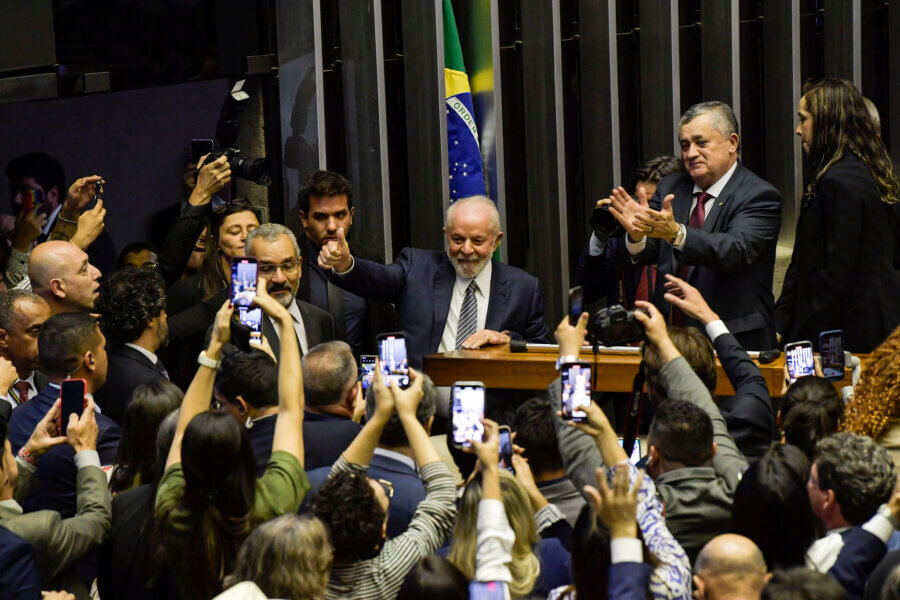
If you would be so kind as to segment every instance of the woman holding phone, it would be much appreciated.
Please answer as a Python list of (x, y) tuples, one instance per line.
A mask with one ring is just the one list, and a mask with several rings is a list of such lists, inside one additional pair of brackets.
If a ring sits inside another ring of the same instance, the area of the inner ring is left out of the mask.
[(900, 252), (897, 247), (900, 230), (900, 185), (880, 135), (860, 93), (848, 80), (827, 78), (817, 83), (806, 86), (798, 107), (799, 123), (795, 132), (800, 138), (813, 170), (797, 225), (793, 255), (776, 308), (777, 329), (784, 342), (803, 340), (817, 341), (819, 332), (841, 328), (846, 334), (846, 349), (858, 353), (871, 352), (900, 322)]

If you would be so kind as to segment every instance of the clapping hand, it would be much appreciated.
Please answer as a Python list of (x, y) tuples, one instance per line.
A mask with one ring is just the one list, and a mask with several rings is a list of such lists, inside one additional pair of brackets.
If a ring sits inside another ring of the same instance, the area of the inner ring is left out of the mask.
[(623, 187), (619, 186), (613, 190), (610, 199), (610, 212), (626, 231), (632, 242), (640, 242), (651, 228), (638, 221), (638, 215), (649, 220), (649, 208), (648, 199), (643, 186), (639, 186), (637, 192), (637, 203)]
[(637, 503), (637, 494), (644, 475), (644, 471), (638, 471), (634, 487), (629, 487), (629, 466), (622, 464), (614, 466), (613, 487), (611, 491), (608, 485), (606, 468), (601, 467), (596, 470), (597, 488), (588, 485), (583, 488), (595, 513), (610, 530), (612, 538), (637, 537), (637, 525), (636, 521)]

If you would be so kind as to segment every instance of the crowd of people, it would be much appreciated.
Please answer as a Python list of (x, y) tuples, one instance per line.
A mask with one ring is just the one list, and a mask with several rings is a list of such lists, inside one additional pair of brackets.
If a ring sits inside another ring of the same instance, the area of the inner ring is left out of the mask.
[[(300, 231), (262, 220), (260, 210), (233, 192), (227, 156), (200, 164), (163, 246), (132, 242), (113, 261), (99, 174), (80, 178), (66, 189), (62, 165), (42, 152), (19, 157), (6, 167), (15, 218), (2, 249), (0, 313), (0, 596), (7, 598), (265, 599), (382, 598), (715, 599), (900, 598), (900, 358), (900, 185), (866, 101), (848, 81), (830, 78), (803, 88), (797, 131), (812, 168), (781, 298), (771, 290), (783, 201), (776, 189), (741, 164), (739, 123), (728, 105), (708, 101), (686, 110), (678, 127), (682, 158), (658, 157), (639, 167), (630, 186), (596, 203), (589, 238), (573, 275), (588, 303), (624, 304), (642, 331), (640, 375), (647, 395), (641, 457), (628, 456), (613, 397), (595, 397), (579, 422), (565, 418), (560, 378), (527, 400), (495, 411), (462, 431), (478, 433), (461, 450), (441, 448), (453, 426), (447, 392), (421, 371), (425, 354), (527, 341), (559, 343), (559, 365), (586, 358), (589, 312), (549, 330), (536, 277), (492, 259), (503, 235), (496, 206), (485, 196), (457, 200), (445, 213), (446, 252), (404, 248), (390, 265), (350, 240), (355, 214), (350, 181), (329, 170), (310, 174), (299, 195)], [(866, 355), (848, 402), (821, 373), (786, 381), (775, 395), (749, 351), (766, 351), (842, 329), (848, 350)], [(252, 304), (262, 315), (256, 339), (232, 299), (232, 260), (253, 258), (259, 275)], [(406, 350), (383, 375), (379, 360), (366, 392), (360, 355), (376, 353), (378, 333), (402, 331)], [(720, 364), (735, 393), (717, 395)], [(510, 429), (512, 454), (501, 461), (501, 434)], [(408, 369), (408, 386), (398, 384), (394, 372)]]

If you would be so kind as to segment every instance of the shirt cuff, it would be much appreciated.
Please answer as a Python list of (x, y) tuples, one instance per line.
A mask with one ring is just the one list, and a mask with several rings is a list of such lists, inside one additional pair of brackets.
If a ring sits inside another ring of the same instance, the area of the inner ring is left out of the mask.
[(85, 467), (94, 466), (100, 468), (101, 466), (98, 452), (95, 450), (83, 450), (83, 451), (76, 453), (74, 459), (76, 466), (79, 470)]
[(589, 244), (589, 254), (592, 256), (600, 256), (604, 254), (606, 246), (606, 242), (599, 239), (595, 233), (592, 233)]
[(632, 242), (626, 233), (625, 240), (626, 248), (631, 255), (636, 255), (641, 253), (644, 249), (646, 245), (646, 236), (638, 242)]
[(710, 340), (714, 342), (716, 338), (721, 335), (729, 333), (728, 329), (724, 322), (720, 319), (711, 322), (706, 325), (706, 332)]
[(539, 534), (548, 527), (566, 518), (564, 514), (555, 504), (549, 503), (541, 508), (534, 514), (534, 522), (536, 529)]
[(643, 563), (643, 552), (641, 540), (637, 538), (615, 538), (611, 540), (611, 564), (628, 562), (639, 563)]
[(16, 461), (20, 469), (23, 469), (31, 473), (36, 473), (38, 467), (24, 460), (20, 457), (16, 455)]
[(887, 518), (880, 514), (876, 513), (869, 521), (862, 525), (862, 528), (880, 539), (886, 545), (894, 531), (893, 524)]
[(344, 276), (348, 274), (352, 271), (355, 266), (355, 259), (352, 255), (351, 258), (351, 265), (346, 271), (342, 272), (338, 272), (334, 269), (332, 269), (332, 272), (336, 275), (340, 277)]

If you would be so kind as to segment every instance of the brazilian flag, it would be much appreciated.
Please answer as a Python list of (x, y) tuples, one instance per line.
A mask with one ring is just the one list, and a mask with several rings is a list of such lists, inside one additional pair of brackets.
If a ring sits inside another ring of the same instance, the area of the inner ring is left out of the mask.
[(451, 0), (443, 0), (446, 104), (448, 143), (450, 201), (475, 195), (485, 195), (485, 186), (483, 168), (473, 107), (472, 96), (463, 58)]

